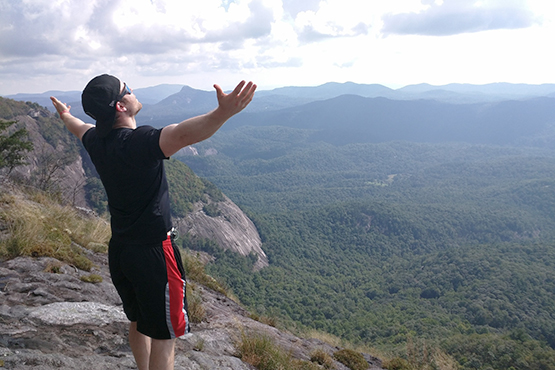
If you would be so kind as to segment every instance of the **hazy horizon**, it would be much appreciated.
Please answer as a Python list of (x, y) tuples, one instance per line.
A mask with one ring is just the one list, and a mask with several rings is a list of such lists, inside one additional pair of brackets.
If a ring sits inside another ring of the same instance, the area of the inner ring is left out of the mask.
[[(329, 81), (331, 82), (326, 82), (316, 85), (278, 86), (270, 88), (258, 87), (257, 92), (266, 91), (272, 91), (277, 89), (290, 88), (315, 88), (330, 84), (352, 84), (364, 86), (367, 85), (380, 85), (394, 91), (401, 90), (408, 87), (415, 86), (427, 86), (441, 88), (451, 86), (471, 86), (482, 87), (499, 85), (518, 86), (527, 86), (536, 87), (553, 85), (555, 88), (555, 83), (543, 83), (533, 84), (521, 83), (499, 82), (486, 83), (482, 84), (460, 83), (448, 83), (440, 85), (431, 84), (424, 82), (396, 87), (392, 87), (381, 84), (365, 83), (360, 83), (352, 81), (339, 82)], [(59, 92), (63, 93), (80, 92), (83, 90), (47, 90), (40, 92), (18, 92), (10, 94), (0, 94), (3, 97), (7, 97), (21, 95), (41, 95), (51, 93)], [(161, 83), (155, 85), (134, 87), (134, 90), (154, 88), (162, 86), (185, 86), (193, 88), (197, 90), (206, 91), (213, 91), (213, 89), (197, 89), (191, 86), (184, 84)]]

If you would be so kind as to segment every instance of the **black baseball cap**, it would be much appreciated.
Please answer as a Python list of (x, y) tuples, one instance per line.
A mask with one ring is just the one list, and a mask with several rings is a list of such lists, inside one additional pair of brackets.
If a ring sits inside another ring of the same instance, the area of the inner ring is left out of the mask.
[(82, 96), (82, 105), (86, 114), (96, 120), (96, 129), (98, 137), (105, 137), (110, 132), (115, 121), (117, 100), (120, 93), (120, 80), (113, 76), (107, 74), (103, 74), (92, 79), (87, 85), (83, 91)]

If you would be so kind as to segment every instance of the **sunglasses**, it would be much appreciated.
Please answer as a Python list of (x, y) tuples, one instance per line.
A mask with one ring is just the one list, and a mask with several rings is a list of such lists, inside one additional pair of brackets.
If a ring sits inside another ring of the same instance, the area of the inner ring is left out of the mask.
[(132, 94), (132, 93), (131, 89), (127, 86), (125, 82), (124, 83), (124, 87), (122, 92), (118, 95), (117, 100), (117, 101), (121, 101), (122, 98), (127, 94)]

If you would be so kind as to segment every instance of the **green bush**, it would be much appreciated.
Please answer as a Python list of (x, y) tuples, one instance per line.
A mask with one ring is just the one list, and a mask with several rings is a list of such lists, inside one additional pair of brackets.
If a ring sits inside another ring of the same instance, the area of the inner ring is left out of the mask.
[(255, 334), (250, 334), (243, 332), (241, 337), (241, 341), (238, 347), (238, 356), (243, 361), (253, 366), (259, 370), (271, 370), (290, 369), (289, 364), (292, 362), (288, 355), (277, 346), (275, 344), (268, 336), (254, 333)]
[(211, 276), (207, 274), (205, 270), (205, 266), (202, 261), (198, 258), (185, 251), (182, 255), (182, 260), (185, 272), (187, 278), (199, 283), (213, 290), (223, 294), (227, 296), (229, 294), (224, 287), (215, 279)]
[(318, 365), (313, 363), (292, 358), (290, 353), (285, 351), (274, 343), (274, 341), (267, 335), (256, 333), (247, 333), (243, 331), (241, 336), (241, 340), (238, 344), (238, 357), (243, 361), (253, 366), (259, 370), (317, 370), (321, 368)]
[(397, 357), (390, 360), (386, 361), (383, 365), (385, 369), (390, 370), (411, 370), (413, 369), (409, 362), (401, 358)]
[(191, 283), (187, 283), (186, 289), (188, 309), (188, 314), (189, 318), (192, 323), (201, 323), (206, 317), (206, 311), (203, 305), (201, 296), (197, 290), (195, 285)]
[(102, 276), (101, 276), (97, 274), (91, 274), (87, 275), (84, 275), (80, 277), (80, 279), (81, 281), (95, 284), (97, 283), (101, 283), (103, 280)]
[(311, 361), (320, 365), (324, 367), (324, 369), (328, 369), (331, 370), (336, 368), (336, 367), (332, 358), (329, 354), (319, 349), (311, 353), (310, 361), (311, 359)]
[(343, 349), (334, 353), (334, 358), (338, 361), (346, 366), (352, 370), (365, 370), (369, 368), (369, 364), (364, 358), (362, 354), (353, 350), (347, 349)]
[(209, 203), (211, 204), (206, 204), (203, 208), (203, 210), (207, 216), (212, 217), (217, 217), (221, 215), (221, 212), (216, 203)]

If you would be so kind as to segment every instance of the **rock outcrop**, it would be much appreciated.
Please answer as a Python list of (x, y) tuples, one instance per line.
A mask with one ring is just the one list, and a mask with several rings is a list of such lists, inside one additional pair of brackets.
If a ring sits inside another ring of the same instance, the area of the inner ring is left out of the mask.
[(254, 266), (257, 271), (268, 266), (268, 259), (261, 247), (262, 241), (254, 224), (229, 198), (225, 197), (225, 200), (217, 203), (221, 215), (214, 217), (208, 216), (203, 210), (203, 203), (199, 203), (195, 204), (194, 210), (181, 219), (177, 221), (177, 228), (180, 234), (187, 234), (215, 241), (221, 248), (231, 250), (247, 257), (251, 253), (257, 255), (257, 261)]
[[(128, 324), (121, 308), (121, 303), (109, 279), (106, 254), (95, 254), (90, 256), (97, 266), (90, 272), (82, 271), (51, 258), (18, 257), (12, 260), (0, 262), (0, 368), (25, 370), (30, 369), (44, 370), (65, 369), (86, 370), (131, 369), (136, 368), (126, 337)], [(256, 332), (273, 339), (277, 344), (297, 358), (307, 360), (316, 349), (332, 354), (337, 348), (318, 340), (301, 338), (251, 319), (247, 311), (226, 296), (198, 285), (207, 319), (198, 324), (192, 324), (192, 333), (186, 338), (177, 340), (175, 370), (223, 369), (232, 370), (246, 370), (254, 368), (236, 357), (237, 345), (242, 332)], [(102, 282), (88, 283), (80, 278), (92, 274), (102, 276)], [(380, 360), (366, 355), (372, 369), (380, 369)], [(335, 362), (337, 370), (347, 370), (344, 365)]]

